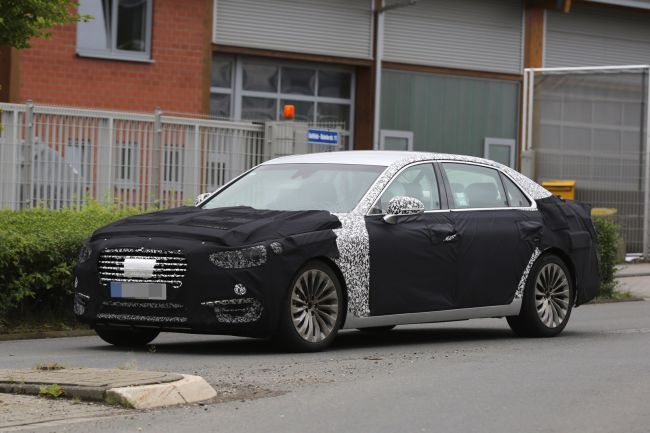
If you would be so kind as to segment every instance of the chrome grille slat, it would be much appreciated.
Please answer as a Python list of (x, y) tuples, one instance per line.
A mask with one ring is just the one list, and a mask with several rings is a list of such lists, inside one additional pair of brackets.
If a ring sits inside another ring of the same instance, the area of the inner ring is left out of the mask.
[[(181, 287), (187, 268), (187, 261), (184, 255), (177, 251), (121, 248), (122, 249), (106, 249), (101, 252), (98, 261), (98, 267), (100, 282), (105, 285), (112, 281), (127, 282), (147, 282), (164, 283), (169, 284), (176, 288)], [(135, 278), (125, 277), (123, 272), (124, 268), (124, 260), (128, 258), (156, 260), (152, 278)]]
[(125, 255), (103, 254), (101, 258), (111, 259), (115, 259), (122, 260), (126, 258), (135, 258), (150, 259), (154, 259), (162, 261), (173, 261), (184, 262), (186, 258), (182, 257), (173, 257), (175, 256), (169, 257), (160, 256), (144, 255), (135, 255), (131, 254)]
[[(176, 268), (154, 268), (154, 273), (159, 272), (157, 273), (174, 272), (185, 272), (187, 268), (178, 268), (174, 267)], [(107, 266), (100, 263), (99, 266), (100, 270), (123, 270), (123, 266)]]

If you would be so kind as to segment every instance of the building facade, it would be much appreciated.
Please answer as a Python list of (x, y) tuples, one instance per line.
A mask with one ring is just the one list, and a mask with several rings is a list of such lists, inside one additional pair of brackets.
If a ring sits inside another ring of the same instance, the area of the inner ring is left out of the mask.
[(50, 40), (34, 40), (29, 50), (0, 50), (0, 101), (69, 105), (152, 112), (158, 106), (165, 112), (200, 113), (231, 119), (262, 120), (280, 119), (284, 104), (294, 104), (298, 121), (342, 123), (350, 149), (386, 148), (450, 152), (489, 157), (517, 167), (523, 69), (527, 67), (584, 66), (650, 63), (650, 0), (575, 1), (567, 0), (420, 0), (416, 2), (377, 0), (80, 0), (80, 11), (96, 17), (90, 22), (56, 28)]

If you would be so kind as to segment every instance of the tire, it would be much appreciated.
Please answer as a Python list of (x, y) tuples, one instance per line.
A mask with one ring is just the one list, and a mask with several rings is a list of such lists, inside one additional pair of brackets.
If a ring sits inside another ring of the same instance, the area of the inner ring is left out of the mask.
[(127, 328), (123, 329), (103, 328), (96, 328), (95, 331), (101, 339), (110, 344), (120, 347), (133, 347), (144, 346), (151, 342), (159, 335), (159, 331), (151, 329), (137, 329)]
[(388, 332), (392, 330), (395, 326), (396, 325), (390, 325), (386, 326), (381, 326), (365, 328), (360, 328), (358, 329), (359, 331), (371, 334), (380, 334)]
[(524, 290), (520, 315), (507, 317), (508, 324), (517, 335), (525, 337), (552, 337), (560, 334), (565, 327), (570, 317), (575, 297), (575, 291), (570, 272), (562, 259), (553, 254), (547, 254), (540, 257), (533, 266)]
[(281, 304), (280, 323), (276, 337), (285, 348), (291, 351), (302, 352), (313, 352), (323, 350), (331, 344), (341, 326), (345, 309), (341, 285), (339, 280), (331, 268), (321, 261), (310, 261), (299, 270), (291, 283)]

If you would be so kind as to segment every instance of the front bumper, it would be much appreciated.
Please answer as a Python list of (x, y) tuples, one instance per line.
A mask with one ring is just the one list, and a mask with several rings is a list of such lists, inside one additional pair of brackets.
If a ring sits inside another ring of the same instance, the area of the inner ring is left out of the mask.
[[(220, 269), (210, 262), (209, 257), (218, 247), (211, 243), (185, 239), (139, 238), (111, 238), (93, 241), (87, 245), (93, 250), (88, 260), (77, 266), (75, 284), (75, 313), (79, 321), (95, 327), (116, 326), (155, 328), (164, 331), (268, 337), (274, 332), (280, 303), (296, 269), (291, 269), (290, 261), (279, 255), (270, 254), (267, 263), (253, 268), (243, 269)], [(100, 253), (105, 250), (116, 248), (172, 251), (181, 253), (186, 259), (187, 267), (180, 284), (167, 284), (166, 300), (144, 300), (111, 297), (110, 283), (101, 280), (98, 265)]]

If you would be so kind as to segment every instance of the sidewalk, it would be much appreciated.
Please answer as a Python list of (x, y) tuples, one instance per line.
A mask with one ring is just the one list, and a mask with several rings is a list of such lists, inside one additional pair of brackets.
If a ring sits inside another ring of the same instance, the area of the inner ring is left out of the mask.
[(624, 263), (616, 266), (616, 277), (619, 278), (631, 277), (642, 276), (650, 276), (650, 263)]
[(99, 401), (119, 404), (129, 408), (142, 409), (198, 402), (215, 397), (217, 393), (202, 377), (159, 372), (112, 369), (102, 369), (68, 368), (57, 370), (40, 370), (34, 369), (0, 370), (0, 392), (38, 395), (43, 387), (51, 386), (62, 391), (64, 397), (90, 401)]
[(627, 264), (617, 265), (616, 279), (618, 284), (617, 285), (616, 290), (621, 291), (629, 291), (633, 294), (650, 301), (650, 263)]

